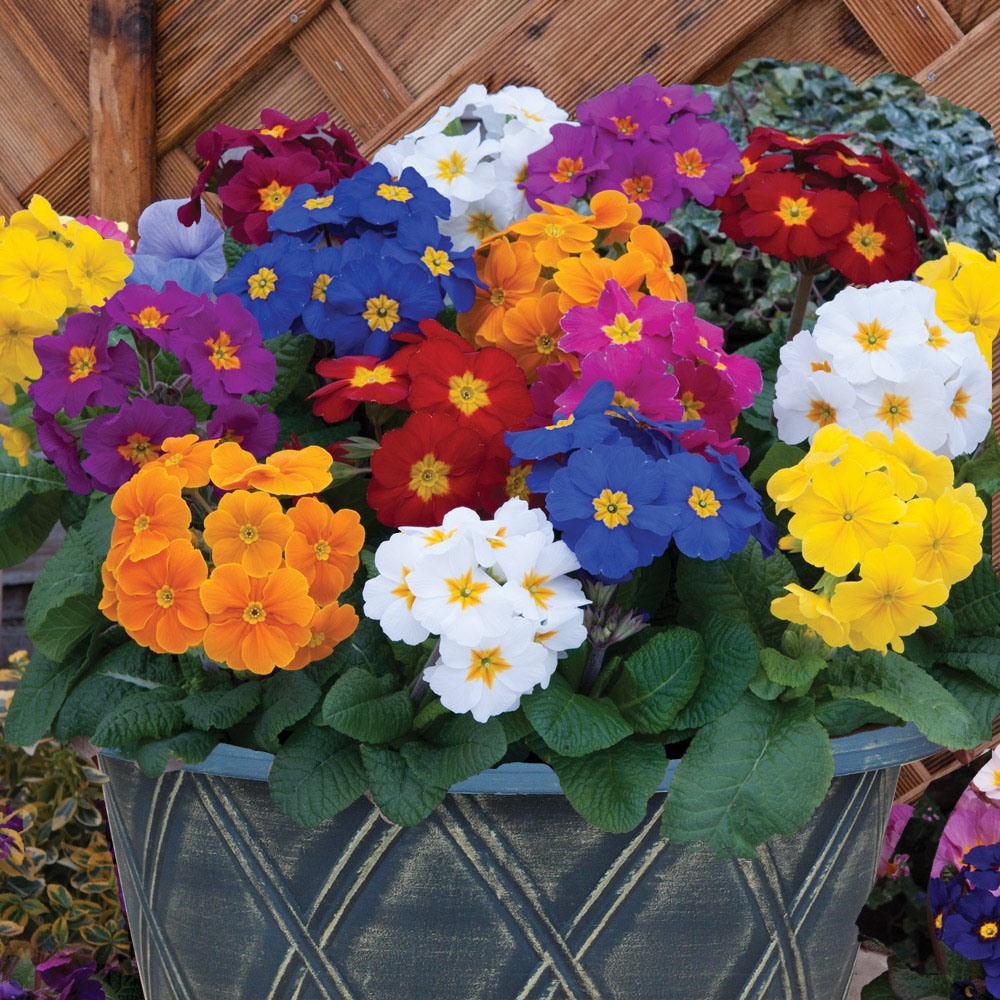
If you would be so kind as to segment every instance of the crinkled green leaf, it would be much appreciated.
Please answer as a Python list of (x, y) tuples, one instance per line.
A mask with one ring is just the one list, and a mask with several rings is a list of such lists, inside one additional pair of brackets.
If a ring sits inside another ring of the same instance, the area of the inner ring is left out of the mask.
[(492, 767), (502, 759), (507, 749), (507, 743), (502, 725), (495, 716), (483, 723), (478, 723), (469, 714), (448, 718), (440, 730), (431, 740), (406, 742), (401, 749), (401, 753), (416, 775), (424, 782), (434, 787), (447, 788)]
[(248, 681), (231, 688), (219, 688), (192, 692), (183, 699), (182, 706), (186, 722), (200, 730), (227, 729), (241, 721), (261, 702), (262, 686), (259, 681)]
[(765, 648), (760, 651), (759, 659), (767, 677), (773, 683), (793, 688), (810, 684), (819, 672), (826, 667), (826, 661), (816, 655), (805, 655), (800, 658), (791, 658), (772, 648)]
[(281, 733), (310, 714), (320, 701), (321, 693), (320, 687), (301, 671), (280, 671), (269, 677), (263, 687), (260, 710), (253, 724), (253, 739), (261, 748), (273, 753), (277, 751)]
[(339, 677), (327, 694), (322, 709), (324, 722), (341, 733), (363, 742), (384, 743), (404, 735), (411, 729), (413, 718), (413, 705), (408, 692), (401, 689), (396, 679), (391, 675), (376, 676), (363, 669), (352, 667)]
[(147, 739), (159, 740), (173, 735), (182, 728), (184, 720), (179, 698), (180, 694), (178, 689), (163, 687), (152, 689), (137, 689), (105, 713), (91, 737), (92, 742), (98, 747), (119, 748)]
[[(970, 671), (991, 685), (996, 689), (1000, 689), (1000, 636), (991, 635), (987, 636), (961, 636), (953, 638), (946, 646), (940, 658), (942, 662), (955, 669)], [(910, 644), (907, 640), (907, 651)]]
[(30, 662), (18, 684), (10, 704), (3, 731), (5, 741), (16, 746), (28, 746), (34, 744), (44, 736), (55, 718), (72, 684), (85, 667), (82, 655), (71, 655), (61, 662), (54, 661), (37, 651), (31, 658)]
[(978, 723), (980, 740), (990, 740), (993, 719), (1000, 715), (1000, 689), (994, 684), (983, 679), (975, 674), (962, 670), (955, 670), (941, 666), (936, 666), (929, 671), (932, 677), (960, 702)]
[(58, 520), (64, 491), (51, 490), (43, 493), (28, 494), (12, 507), (0, 511), (0, 569), (7, 569), (24, 561), (37, 551), (45, 541)]
[(27, 466), (21, 466), (18, 461), (0, 449), (0, 510), (7, 510), (13, 507), (28, 494), (44, 494), (53, 491), (66, 489), (64, 476), (55, 466), (33, 453), (29, 453)]
[(284, 333), (264, 341), (264, 347), (274, 355), (276, 360), (276, 376), (274, 385), (268, 392), (252, 394), (249, 401), (255, 405), (266, 405), (272, 409), (288, 397), (307, 370), (312, 359), (315, 343), (312, 337), (288, 333)]
[(136, 752), (135, 758), (143, 773), (151, 777), (156, 777), (163, 773), (171, 758), (176, 758), (187, 764), (201, 763), (218, 744), (221, 733), (217, 731), (211, 733), (192, 729), (187, 729), (167, 738), (143, 742)]
[(385, 747), (362, 745), (361, 753), (369, 788), (377, 806), (389, 821), (405, 826), (415, 825), (427, 817), (443, 802), (447, 789), (429, 785), (416, 775), (403, 756), (395, 750)]
[(521, 705), (525, 715), (536, 731), (551, 749), (563, 756), (578, 757), (612, 745), (632, 733), (632, 729), (609, 698), (595, 698), (575, 692), (565, 678), (556, 673), (545, 689), (537, 688), (522, 700)]
[(984, 555), (970, 576), (952, 586), (947, 607), (953, 616), (957, 633), (966, 635), (984, 632), (1000, 624), (1000, 580), (993, 570), (988, 556)]

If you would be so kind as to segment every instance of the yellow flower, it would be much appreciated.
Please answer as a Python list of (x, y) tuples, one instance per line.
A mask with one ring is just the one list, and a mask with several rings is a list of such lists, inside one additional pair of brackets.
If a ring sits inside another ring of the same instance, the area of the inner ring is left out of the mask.
[(68, 255), (67, 269), (70, 278), (88, 306), (99, 306), (124, 286), (125, 279), (132, 269), (133, 265), (120, 241), (102, 238), (94, 229), (75, 222), (70, 228), (70, 235), (74, 244)]
[(28, 208), (14, 213), (11, 217), (10, 226), (21, 228), (31, 233), (38, 239), (49, 239), (53, 237), (67, 240), (67, 231), (64, 219), (57, 214), (46, 199), (36, 193), (31, 199)]
[(988, 363), (992, 364), (992, 343), (1000, 327), (1000, 263), (987, 261), (964, 264), (952, 280), (935, 285), (936, 292), (935, 309), (938, 316), (944, 323), (957, 332), (972, 331), (975, 335), (977, 343)]
[(790, 507), (793, 501), (803, 493), (810, 484), (812, 471), (816, 466), (828, 464), (846, 452), (850, 431), (835, 424), (829, 424), (817, 430), (807, 456), (794, 466), (779, 470), (770, 477), (767, 484), (768, 495), (775, 501), (778, 512)]
[(66, 309), (71, 286), (67, 272), (67, 246), (53, 240), (38, 240), (25, 229), (9, 227), (0, 233), (0, 296), (8, 298), (17, 304), (55, 319), (61, 316)]
[(23, 430), (0, 424), (0, 442), (8, 455), (18, 461), (19, 465), (24, 466), (28, 465), (28, 453), (31, 442), (29, 437)]
[(772, 601), (771, 612), (775, 617), (813, 629), (831, 647), (842, 646), (847, 640), (848, 630), (832, 612), (829, 599), (826, 595), (807, 590), (797, 584), (789, 584), (784, 587), (789, 593)]
[(871, 431), (865, 434), (865, 442), (875, 449), (886, 459), (885, 470), (893, 481), (899, 495), (905, 499), (918, 495), (936, 498), (948, 487), (952, 485), (954, 472), (951, 461), (945, 456), (938, 455), (918, 445), (904, 431), (896, 430), (891, 440), (881, 431)]
[(940, 580), (949, 586), (967, 577), (982, 557), (983, 521), (977, 522), (971, 509), (957, 498), (957, 490), (950, 489), (937, 499), (919, 498), (910, 501), (901, 522), (893, 528), (890, 541), (903, 545), (914, 556), (916, 563), (915, 573), (922, 580)]
[(53, 333), (57, 325), (56, 320), (38, 312), (22, 308), (6, 298), (0, 298), (0, 376), (12, 382), (18, 382), (24, 379), (38, 379), (41, 374), (41, 368), (34, 351), (33, 343), (35, 338)]
[(811, 486), (793, 504), (794, 513), (789, 523), (789, 530), (802, 540), (802, 556), (810, 563), (838, 576), (846, 576), (869, 550), (881, 547), (888, 543), (891, 524), (905, 511), (905, 504), (896, 496), (891, 480), (882, 472), (867, 472), (855, 460), (843, 459), (834, 466), (818, 466), (813, 470)]
[(901, 653), (905, 647), (901, 638), (936, 622), (936, 615), (928, 609), (943, 604), (948, 597), (948, 588), (939, 581), (928, 582), (915, 576), (916, 559), (902, 544), (892, 544), (884, 548), (870, 550), (861, 561), (861, 581), (839, 583), (831, 600), (831, 610), (838, 619), (851, 625), (850, 644), (854, 650), (875, 649), (885, 652), (887, 645)]
[(12, 380), (0, 375), (0, 403), (9, 406), (15, 403), (16, 399), (16, 387), (19, 386), (26, 391), (29, 383), (25, 380)]
[(980, 525), (984, 523), (987, 515), (987, 508), (983, 501), (978, 497), (975, 486), (971, 483), (965, 483), (960, 486), (952, 488), (949, 492), (953, 495), (956, 501), (965, 505), (971, 511), (974, 521)]
[(989, 263), (988, 258), (979, 252), (962, 244), (953, 242), (946, 242), (946, 255), (935, 260), (927, 261), (917, 268), (916, 274), (925, 284), (932, 285), (953, 279), (961, 266), (970, 263)]

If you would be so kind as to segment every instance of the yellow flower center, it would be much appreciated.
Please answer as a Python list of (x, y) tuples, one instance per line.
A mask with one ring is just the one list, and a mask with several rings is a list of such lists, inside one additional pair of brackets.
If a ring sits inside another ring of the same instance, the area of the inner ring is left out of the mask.
[(150, 438), (140, 432), (133, 432), (127, 439), (125, 444), (117, 446), (116, 450), (125, 459), (138, 466), (142, 466), (158, 457), (160, 453), (159, 447), (153, 444)]
[(360, 365), (355, 368), (354, 373), (349, 382), (352, 387), (359, 388), (373, 384), (383, 385), (392, 382), (394, 378), (394, 373), (388, 365), (378, 364), (371, 369)]
[(260, 210), (266, 212), (272, 212), (281, 207), (292, 190), (292, 186), (282, 185), (276, 180), (272, 180), (266, 187), (257, 189), (260, 196)]
[(985, 921), (979, 928), (979, 935), (982, 940), (991, 940), (997, 937), (1000, 932), (1000, 925), (994, 921)]
[(627, 135), (633, 134), (638, 128), (638, 124), (633, 121), (630, 115), (619, 117), (611, 116), (611, 120), (620, 134)]
[(626, 178), (622, 183), (622, 189), (631, 202), (645, 201), (650, 198), (653, 187), (653, 181), (651, 176), (647, 175), (634, 175), (630, 178)]
[(518, 466), (512, 469), (508, 474), (505, 483), (505, 493), (508, 498), (512, 498), (516, 497), (527, 500), (529, 495), (529, 491), (526, 484), (527, 477), (531, 470), (531, 464), (524, 466)]
[(684, 406), (683, 420), (699, 419), (700, 410), (704, 408), (705, 402), (694, 398), (693, 394), (689, 391), (684, 391), (677, 400)]
[(695, 178), (701, 178), (711, 164), (702, 158), (700, 151), (696, 148), (691, 148), (684, 152), (674, 154), (678, 173)]
[(317, 210), (329, 208), (333, 204), (334, 196), (331, 194), (308, 199), (303, 203), (303, 207), (308, 210)]
[(257, 272), (248, 278), (248, 287), (251, 299), (266, 299), (276, 289), (277, 275), (275, 271), (268, 267), (261, 267)]
[(471, 213), (468, 218), (467, 228), (467, 232), (475, 234), (481, 242), (484, 238), (498, 232), (499, 228), (495, 222), (492, 213), (484, 212)]
[(876, 259), (885, 255), (884, 245), (887, 235), (876, 230), (873, 224), (858, 222), (847, 236), (847, 243), (870, 263)]
[(133, 532), (136, 534), (140, 533), (149, 527), (150, 520), (147, 515), (141, 515), (134, 521), (133, 528)]
[(511, 669), (511, 664), (500, 656), (501, 648), (500, 646), (489, 649), (472, 649), (469, 668), (466, 680), (470, 681), (481, 680), (488, 688), (492, 687), (495, 674)]
[(952, 413), (958, 419), (965, 419), (967, 415), (966, 405), (970, 402), (972, 397), (963, 388), (959, 388), (956, 392), (950, 407)]
[(448, 400), (467, 417), (480, 408), (489, 404), (488, 384), (486, 380), (475, 378), (470, 370), (460, 375), (450, 376)]
[(704, 489), (693, 485), (691, 494), (688, 499), (687, 503), (701, 519), (717, 516), (722, 503), (715, 499), (714, 492), (710, 489)]
[(505, 302), (506, 293), (504, 289), (499, 287), (490, 289), (490, 302), (495, 307), (500, 307)]
[(853, 339), (860, 344), (864, 353), (871, 353), (886, 350), (892, 330), (883, 326), (877, 318), (868, 323), (859, 323)]
[(325, 540), (321, 539), (314, 544), (314, 551), (316, 559), (322, 561), (328, 561), (331, 553), (331, 545)]
[(68, 356), (70, 372), (69, 379), (71, 383), (87, 377), (97, 369), (96, 349), (88, 346), (72, 346), (69, 351)]
[(368, 298), (366, 302), (366, 309), (361, 316), (367, 321), (371, 330), (378, 329), (388, 333), (395, 324), (399, 322), (399, 302), (388, 297), (383, 293), (376, 297)]
[(541, 334), (536, 338), (535, 345), (537, 353), (546, 355), (552, 353), (556, 346), (556, 341), (548, 334)]
[(876, 412), (876, 416), (893, 430), (912, 420), (909, 397), (888, 393), (884, 394), (882, 403)]
[(240, 527), (238, 533), (238, 537), (247, 545), (252, 544), (258, 540), (259, 536), (258, 528), (250, 522)]
[(548, 609), (548, 601), (555, 596), (555, 591), (543, 585), (549, 581), (549, 576), (539, 574), (532, 570), (525, 573), (522, 582), (522, 586), (530, 595), (538, 607), (544, 609)]
[(174, 594), (172, 590), (168, 585), (164, 585), (160, 589), (156, 591), (156, 596), (157, 604), (162, 608), (168, 608), (174, 603)]
[(408, 485), (411, 491), (415, 492), (422, 501), (427, 502), (435, 496), (447, 494), (450, 489), (448, 477), (451, 469), (450, 465), (437, 459), (432, 453), (428, 453), (421, 459), (410, 467), (410, 476)]
[(257, 601), (252, 601), (245, 609), (242, 616), (245, 622), (255, 625), (266, 621), (266, 613), (261, 603)]
[(456, 178), (465, 175), (467, 158), (463, 156), (456, 150), (451, 153), (448, 157), (437, 160), (437, 179), (445, 180), (449, 184)]
[(459, 603), (463, 610), (481, 603), (481, 595), (488, 589), (489, 584), (485, 582), (472, 580), (472, 570), (470, 569), (457, 578), (445, 578), (445, 583), (448, 589), (448, 598), (447, 603)]
[(810, 401), (810, 408), (806, 415), (808, 419), (822, 427), (835, 423), (837, 419), (837, 411), (832, 405), (825, 401), (814, 399)]
[(549, 176), (554, 182), (561, 183), (566, 183), (571, 181), (583, 168), (583, 162), (581, 157), (577, 157), (573, 159), (566, 157), (561, 157), (557, 162), (556, 170), (551, 172)]
[(943, 328), (939, 325), (931, 326), (929, 322), (925, 320), (925, 326), (928, 332), (927, 344), (936, 350), (946, 346), (950, 343), (949, 339), (943, 334)]
[(595, 510), (594, 519), (602, 522), (609, 530), (629, 523), (628, 515), (632, 513), (634, 509), (628, 501), (627, 493), (620, 491), (612, 492), (609, 488), (605, 488), (598, 497), (593, 498), (592, 503)]
[(376, 195), (386, 200), (400, 202), (405, 202), (411, 199), (413, 194), (406, 186), (380, 183), (376, 191)]
[(550, 222), (544, 226), (544, 234), (551, 238), (557, 239), (565, 234), (565, 227), (556, 222)]
[(805, 225), (815, 212), (815, 208), (809, 204), (808, 198), (804, 196), (797, 198), (793, 198), (789, 196), (782, 196), (776, 213), (780, 220), (787, 226)]
[[(636, 399), (627, 395), (623, 391), (617, 390), (611, 399), (613, 404), (622, 408), (638, 410), (640, 405)], [(620, 415), (613, 414), (615, 417)]]
[(602, 330), (609, 340), (616, 344), (623, 344), (641, 340), (642, 321), (638, 318), (630, 321), (624, 313), (618, 313), (611, 324), (602, 326)]
[(144, 328), (149, 329), (157, 329), (161, 327), (168, 317), (162, 313), (154, 306), (150, 305), (143, 308), (137, 313), (130, 314), (132, 320)]
[(241, 361), (237, 356), (238, 346), (231, 343), (228, 333), (221, 329), (216, 340), (208, 339), (204, 343), (210, 350), (209, 360), (217, 371), (228, 370), (237, 370), (241, 368)]
[(427, 267), (434, 276), (445, 275), (449, 275), (454, 267), (454, 263), (449, 258), (448, 253), (444, 250), (437, 250), (427, 244), (421, 260)]
[(314, 282), (311, 294), (311, 300), (317, 300), (325, 303), (326, 299), (326, 291), (332, 279), (332, 275), (326, 274), (319, 274)]

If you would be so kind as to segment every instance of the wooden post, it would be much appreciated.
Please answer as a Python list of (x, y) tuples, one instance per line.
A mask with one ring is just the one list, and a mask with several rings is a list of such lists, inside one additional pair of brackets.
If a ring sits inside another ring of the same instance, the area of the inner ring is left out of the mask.
[(133, 237), (139, 213), (155, 196), (155, 113), (154, 0), (93, 0), (90, 6), (90, 52), (89, 75), (90, 107), (90, 177), (91, 211), (106, 218), (129, 222)]

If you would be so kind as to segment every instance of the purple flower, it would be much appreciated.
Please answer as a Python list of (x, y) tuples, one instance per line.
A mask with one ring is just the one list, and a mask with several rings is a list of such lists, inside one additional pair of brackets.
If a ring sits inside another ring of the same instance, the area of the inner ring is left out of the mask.
[(68, 488), (77, 494), (88, 495), (93, 491), (94, 485), (89, 476), (83, 471), (79, 454), (77, 438), (59, 424), (55, 417), (36, 405), (33, 411), (32, 417), (34, 421), (39, 445), (46, 457), (56, 465), (64, 474)]
[(26, 990), (16, 982), (11, 981), (0, 982), (0, 1000), (28, 1000), (29, 996)]
[(139, 362), (131, 346), (125, 341), (108, 348), (108, 335), (113, 325), (112, 319), (102, 313), (78, 313), (68, 318), (63, 334), (35, 339), (34, 348), (43, 371), (40, 379), (29, 387), (29, 395), (41, 407), (52, 414), (62, 410), (70, 417), (78, 416), (84, 407), (98, 405), (117, 406), (127, 401), (129, 388), (139, 380)]
[(641, 206), (643, 220), (669, 221), (673, 209), (682, 203), (684, 197), (673, 158), (662, 145), (649, 140), (640, 140), (634, 143), (616, 143), (607, 158), (607, 167), (594, 182), (593, 191), (612, 189), (624, 192), (630, 201)]
[(571, 199), (585, 196), (588, 179), (607, 165), (597, 147), (597, 132), (593, 127), (559, 123), (551, 127), (552, 142), (529, 155), (527, 159), (527, 178), (522, 185), (529, 202), (537, 211), (539, 199), (566, 205)]
[(269, 411), (266, 406), (257, 406), (237, 400), (232, 400), (218, 407), (207, 427), (208, 438), (218, 438), (222, 442), (233, 441), (259, 458), (263, 458), (272, 452), (277, 441), (280, 425), (278, 417)]
[(681, 187), (687, 191), (702, 205), (711, 205), (716, 196), (728, 191), (733, 178), (741, 169), (739, 149), (723, 125), (716, 122), (699, 120), (693, 115), (685, 115), (670, 126), (668, 136)]
[(9, 803), (4, 806), (4, 815), (0, 822), (0, 860), (5, 860), (10, 856), (15, 844), (14, 834), (20, 834), (23, 829), (23, 819), (17, 815), (12, 815), (13, 811)]
[(93, 476), (98, 486), (106, 492), (112, 493), (143, 466), (159, 457), (161, 444), (165, 438), (182, 436), (192, 431), (195, 421), (193, 414), (181, 408), (157, 404), (142, 398), (131, 401), (117, 412), (98, 416), (84, 429), (81, 440), (89, 455), (82, 463), (83, 468)]
[(183, 369), (190, 373), (193, 385), (201, 392), (205, 400), (213, 404), (223, 404), (231, 397), (238, 397), (254, 391), (267, 391), (273, 387), (276, 371), (276, 356), (264, 347), (256, 320), (243, 306), (235, 294), (222, 294), (215, 303), (208, 302), (200, 312), (186, 323), (183, 343), (177, 345), (174, 352), (181, 356)]
[(223, 248), (224, 230), (218, 221), (208, 213), (200, 214), (200, 220), (187, 228), (177, 219), (177, 208), (188, 203), (186, 199), (167, 199), (152, 203), (143, 210), (137, 224), (139, 238), (134, 259), (137, 266), (159, 268), (173, 260), (189, 260), (203, 271), (211, 283), (222, 278), (227, 269)]
[(662, 90), (651, 75), (647, 74), (630, 83), (620, 85), (578, 105), (577, 118), (580, 123), (592, 125), (617, 141), (631, 142), (651, 137), (657, 128), (666, 125), (671, 110), (660, 96)]
[(943, 937), (946, 944), (964, 957), (975, 960), (1000, 960), (1000, 899), (988, 890), (976, 888), (958, 898), (953, 912), (944, 920)]
[(96, 963), (71, 952), (62, 952), (36, 966), (36, 970), (46, 985), (57, 992), (55, 1000), (105, 1000), (106, 995), (102, 986), (95, 978), (97, 971)]
[(901, 836), (914, 811), (914, 806), (905, 804), (896, 804), (891, 808), (888, 824), (881, 851), (876, 877), (882, 877), (890, 873), (890, 863)]
[(714, 102), (708, 93), (695, 94), (693, 86), (685, 84), (676, 84), (661, 89), (660, 98), (668, 107), (673, 117), (687, 112), (696, 115), (708, 115), (714, 110)]
[(128, 284), (105, 303), (104, 309), (114, 322), (128, 327), (137, 335), (147, 337), (164, 350), (176, 352), (175, 336), (177, 332), (188, 319), (204, 307), (204, 301), (181, 287), (175, 282), (169, 280), (161, 292), (148, 285)]

